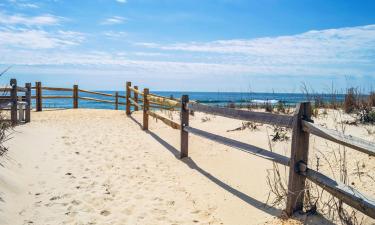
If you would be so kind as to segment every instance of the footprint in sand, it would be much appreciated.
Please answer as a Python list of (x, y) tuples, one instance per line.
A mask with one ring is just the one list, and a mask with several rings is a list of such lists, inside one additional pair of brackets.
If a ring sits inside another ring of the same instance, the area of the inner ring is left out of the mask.
[(101, 215), (106, 216), (110, 215), (111, 214), (110, 211), (106, 210), (102, 210), (100, 213)]

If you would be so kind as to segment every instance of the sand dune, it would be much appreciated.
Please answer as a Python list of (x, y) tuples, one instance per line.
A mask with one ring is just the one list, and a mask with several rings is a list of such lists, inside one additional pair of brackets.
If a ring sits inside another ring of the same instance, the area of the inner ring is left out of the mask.
[[(32, 113), (32, 123), (17, 127), (11, 140), (6, 143), (10, 148), (7, 159), (2, 159), (6, 168), (0, 168), (0, 189), (4, 202), (0, 203), (0, 224), (169, 224), (279, 224), (283, 222), (275, 218), (281, 214), (281, 209), (265, 204), (269, 193), (265, 178), (272, 165), (269, 161), (194, 136), (190, 138), (189, 158), (179, 161), (179, 130), (173, 130), (160, 122), (150, 119), (150, 132), (143, 132), (139, 126), (142, 116), (140, 112), (134, 113), (130, 118), (122, 111), (77, 109), (75, 110), (60, 110)], [(202, 122), (203, 114), (197, 114), (191, 120), (191, 125), (268, 149), (268, 140), (273, 128), (264, 125), (255, 131), (246, 130), (233, 132), (226, 131), (239, 126), (242, 122), (219, 117), (211, 116), (207, 122)], [(290, 141), (275, 143), (273, 148), (280, 153), (289, 155)], [(366, 160), (367, 168), (373, 176), (375, 167), (374, 159), (363, 156), (358, 156), (360, 160)], [(375, 195), (373, 183), (364, 179), (363, 191), (373, 196)], [(309, 224), (332, 224), (318, 216), (308, 217)], [(356, 127), (348, 131), (369, 139), (374, 138), (366, 135), (364, 128)], [(314, 138), (313, 143), (318, 147), (325, 144)], [(370, 224), (374, 221), (366, 219), (365, 223)], [(176, 121), (179, 115), (172, 115)]]

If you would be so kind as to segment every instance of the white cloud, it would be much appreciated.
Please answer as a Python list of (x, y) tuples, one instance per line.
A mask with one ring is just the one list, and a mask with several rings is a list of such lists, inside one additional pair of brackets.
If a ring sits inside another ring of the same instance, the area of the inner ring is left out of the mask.
[(0, 29), (0, 46), (21, 48), (32, 49), (42, 49), (59, 48), (71, 46), (80, 44), (84, 39), (84, 35), (78, 32), (68, 31), (47, 32), (43, 30), (29, 29), (2, 28), (4, 29)]
[(127, 32), (119, 31), (120, 32), (112, 31), (105, 31), (107, 32), (103, 32), (103, 35), (107, 37), (107, 38), (114, 39), (120, 39), (124, 38), (128, 36), (128, 33)]
[(287, 63), (292, 65), (305, 63), (310, 64), (318, 63), (327, 64), (349, 62), (374, 63), (375, 47), (375, 24), (366, 26), (316, 31), (311, 31), (297, 35), (290, 36), (270, 37), (245, 40), (241, 39), (235, 40), (221, 40), (209, 42), (196, 42), (169, 44), (147, 43), (138, 43), (139, 46), (167, 51), (187, 52), (203, 54), (214, 54), (218, 58), (224, 58), (234, 60), (238, 62), (258, 63), (262, 63), (270, 66), (282, 63)]
[[(221, 40), (209, 42), (180, 43), (174, 44), (138, 43), (138, 47), (134, 52), (118, 47), (115, 52), (99, 52), (67, 49), (57, 50), (53, 48), (76, 45), (82, 42), (83, 38), (77, 33), (62, 31), (51, 34), (41, 30), (19, 30), (17, 35), (13, 30), (0, 30), (0, 36), (9, 35), (4, 38), (0, 38), (0, 62), (6, 64), (47, 66), (51, 67), (60, 66), (78, 66), (99, 68), (103, 70), (110, 70), (115, 69), (136, 74), (159, 74), (159, 77), (166, 76), (179, 76), (190, 77), (195, 76), (218, 75), (230, 77), (238, 75), (267, 75), (271, 76), (288, 75), (298, 77), (304, 76), (329, 75), (342, 76), (346, 75), (363, 76), (374, 76), (375, 66), (375, 25), (357, 27), (306, 32), (298, 35), (241, 40)], [(36, 51), (25, 49), (9, 49), (10, 45), (32, 48), (36, 46), (43, 49)], [(108, 32), (107, 36), (117, 36), (116, 32)]]
[(103, 21), (100, 23), (103, 25), (112, 25), (121, 24), (125, 22), (127, 20), (123, 17), (119, 16), (113, 16), (108, 18), (107, 18)]
[(33, 17), (21, 15), (14, 14), (16, 15), (8, 15), (0, 12), (0, 24), (7, 25), (15, 25), (36, 26), (57, 25), (60, 23), (61, 19), (62, 18), (58, 17), (49, 14), (38, 16)]
[(127, 0), (115, 0), (119, 3), (123, 3), (121, 4), (127, 3)]

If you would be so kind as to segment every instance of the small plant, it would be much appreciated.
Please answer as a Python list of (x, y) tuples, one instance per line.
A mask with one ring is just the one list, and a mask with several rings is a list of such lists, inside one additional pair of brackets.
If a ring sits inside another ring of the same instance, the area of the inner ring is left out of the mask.
[(279, 142), (285, 141), (287, 141), (291, 138), (287, 135), (287, 131), (286, 128), (275, 126), (274, 127), (274, 134), (270, 135), (272, 138), (271, 140), (274, 142), (281, 141)]
[(265, 105), (265, 111), (268, 112), (273, 112), (273, 107), (271, 103), (267, 102)]
[(349, 88), (345, 96), (344, 105), (344, 111), (347, 113), (352, 113), (358, 108), (357, 101), (358, 103), (357, 89), (353, 88)]
[(281, 113), (285, 113), (286, 112), (285, 105), (282, 101), (279, 101), (277, 104), (276, 108), (277, 112)]

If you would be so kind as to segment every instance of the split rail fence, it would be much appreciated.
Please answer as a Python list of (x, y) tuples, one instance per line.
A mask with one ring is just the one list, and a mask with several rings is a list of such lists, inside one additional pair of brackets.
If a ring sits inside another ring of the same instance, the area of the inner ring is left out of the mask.
[[(132, 111), (143, 110), (143, 130), (148, 130), (149, 116), (158, 119), (174, 129), (180, 130), (180, 158), (188, 157), (189, 153), (189, 134), (196, 135), (237, 149), (282, 165), (289, 167), (288, 193), (285, 212), (290, 215), (303, 209), (303, 205), (306, 179), (310, 180), (346, 204), (375, 219), (375, 201), (349, 186), (308, 167), (309, 137), (314, 135), (375, 157), (375, 144), (370, 142), (319, 126), (311, 120), (311, 102), (303, 102), (298, 104), (293, 115), (284, 115), (261, 112), (248, 111), (237, 109), (206, 105), (190, 101), (188, 95), (184, 95), (179, 99), (164, 97), (150, 93), (148, 88), (141, 90), (136, 86), (132, 87), (130, 82), (126, 82), (126, 96), (120, 96), (117, 91), (115, 95), (79, 89), (77, 84), (71, 88), (62, 88), (42, 87), (41, 82), (37, 82), (34, 88), (36, 92), (36, 111), (42, 111), (42, 99), (50, 99), (69, 98), (73, 99), (73, 108), (78, 108), (78, 99), (113, 104), (117, 110), (119, 105), (125, 105), (126, 115), (131, 115)], [(291, 155), (287, 157), (258, 147), (199, 129), (189, 125), (189, 116), (190, 112), (201, 112), (241, 120), (250, 121), (283, 127), (292, 128)], [(16, 80), (11, 79), (11, 96), (9, 100), (12, 102), (12, 118), (16, 116), (17, 92), (22, 91), (26, 92), (25, 98), (30, 112), (30, 84), (26, 84), (25, 88), (17, 87)], [(162, 116), (152, 109), (180, 110), (180, 121), (176, 122)], [(65, 91), (73, 92), (71, 96), (42, 96), (42, 90)], [(116, 98), (112, 101), (78, 96), (80, 92)], [(119, 102), (119, 98), (126, 98), (125, 103)], [(30, 121), (30, 115), (26, 116)]]
[[(323, 138), (372, 156), (375, 156), (375, 144), (362, 139), (343, 134), (337, 131), (325, 128), (315, 124), (311, 119), (311, 102), (303, 102), (298, 104), (293, 115), (284, 115), (261, 112), (248, 111), (237, 109), (206, 105), (194, 102), (189, 102), (189, 96), (184, 94), (178, 102), (178, 100), (156, 95), (149, 93), (149, 89), (145, 88), (143, 92), (139, 91), (137, 86), (131, 88), (131, 83), (128, 81), (126, 86), (127, 94), (126, 114), (131, 115), (131, 106), (135, 106), (135, 110), (143, 106), (143, 129), (148, 131), (149, 115), (163, 122), (172, 128), (180, 130), (180, 158), (188, 157), (189, 148), (189, 134), (196, 135), (237, 149), (271, 161), (289, 167), (288, 193), (285, 211), (290, 217), (293, 213), (303, 209), (304, 194), (306, 187), (306, 179), (310, 180), (341, 201), (368, 216), (375, 219), (375, 200), (361, 193), (355, 189), (345, 184), (335, 180), (313, 169), (308, 167), (308, 162), (309, 142), (310, 134)], [(291, 153), (290, 157), (288, 157), (245, 143), (218, 135), (196, 128), (189, 126), (189, 114), (194, 111), (221, 116), (234, 119), (250, 121), (284, 127), (292, 129)], [(152, 108), (160, 108), (173, 110), (180, 108), (180, 122), (178, 123), (151, 111)], [(140, 100), (138, 96), (144, 97)], [(138, 102), (143, 102), (142, 106)]]
[[(26, 83), (24, 87), (17, 86), (17, 79), (10, 79), (10, 87), (0, 88), (0, 91), (2, 91), (2, 95), (0, 97), (0, 109), (3, 111), (10, 111), (10, 120), (13, 126), (21, 122), (25, 122), (26, 123), (30, 122), (31, 118), (31, 113), (30, 115), (31, 107), (31, 83)], [(20, 96), (19, 93), (23, 93)]]
[[(36, 111), (42, 111), (43, 107), (43, 99), (72, 99), (72, 108), (79, 108), (79, 100), (99, 102), (114, 105), (115, 109), (118, 110), (120, 105), (125, 105), (125, 102), (120, 102), (120, 99), (125, 99), (125, 96), (119, 94), (119, 92), (115, 92), (115, 94), (104, 93), (100, 92), (92, 91), (81, 89), (79, 89), (78, 85), (75, 85), (71, 88), (47, 87), (42, 86), (42, 82), (36, 82), (34, 87), (31, 88), (35, 90), (35, 96), (31, 96), (35, 101)], [(48, 91), (67, 92), (71, 92), (71, 95), (43, 95), (43, 90)], [(81, 96), (80, 93), (85, 93), (93, 95), (103, 96), (112, 98), (111, 100), (103, 99), (88, 97)]]

